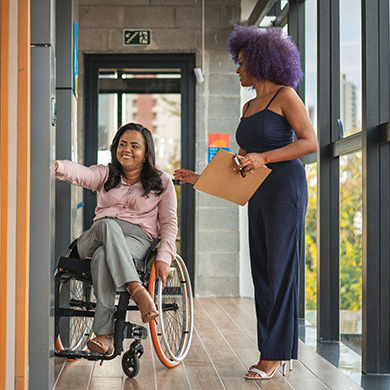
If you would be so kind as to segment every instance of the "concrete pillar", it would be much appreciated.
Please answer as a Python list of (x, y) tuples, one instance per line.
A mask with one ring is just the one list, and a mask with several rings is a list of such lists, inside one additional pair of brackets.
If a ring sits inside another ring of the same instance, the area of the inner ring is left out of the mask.
[(54, 174), (55, 140), (55, 39), (54, 25), (55, 5), (54, 0), (31, 0), (31, 156), (31, 201), (30, 252), (29, 355), (29, 388), (44, 390), (53, 388), (54, 378), (54, 361), (50, 358), (53, 354), (54, 328), (53, 308), (54, 296), (53, 276), (54, 272), (54, 237), (55, 217), (54, 213), (55, 199)]

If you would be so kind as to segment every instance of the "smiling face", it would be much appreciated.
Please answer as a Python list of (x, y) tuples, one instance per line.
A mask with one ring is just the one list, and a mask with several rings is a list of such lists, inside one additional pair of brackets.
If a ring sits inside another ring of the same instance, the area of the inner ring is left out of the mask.
[(244, 61), (243, 52), (241, 51), (238, 56), (238, 61), (239, 65), (236, 71), (236, 72), (239, 76), (240, 81), (242, 86), (244, 87), (248, 87), (253, 85), (253, 82), (252, 77), (250, 77), (246, 70), (245, 62)]
[(126, 130), (122, 135), (119, 140), (116, 155), (118, 161), (121, 165), (124, 170), (132, 171), (133, 170), (142, 169), (143, 165), (143, 161), (146, 156), (146, 147), (145, 140), (141, 132), (134, 130)]

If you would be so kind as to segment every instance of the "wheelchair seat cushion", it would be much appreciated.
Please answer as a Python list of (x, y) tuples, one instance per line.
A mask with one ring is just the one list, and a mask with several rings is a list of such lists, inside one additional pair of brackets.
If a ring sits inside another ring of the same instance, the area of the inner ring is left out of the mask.
[(91, 273), (90, 266), (90, 260), (81, 259), (77, 258), (67, 257), (62, 256), (61, 258), (60, 256), (58, 263), (57, 268), (66, 271), (76, 274), (89, 274)]
[[(90, 278), (91, 274), (90, 263), (91, 259), (80, 259), (77, 250), (77, 239), (71, 243), (69, 247), (71, 250), (69, 257), (61, 256), (58, 261), (57, 266), (58, 271), (65, 271), (77, 275), (84, 275)], [(133, 259), (136, 268), (139, 273), (144, 273), (147, 262), (150, 258), (155, 256), (157, 253), (158, 244), (161, 243), (159, 239), (153, 241), (144, 258), (140, 260), (136, 259)]]

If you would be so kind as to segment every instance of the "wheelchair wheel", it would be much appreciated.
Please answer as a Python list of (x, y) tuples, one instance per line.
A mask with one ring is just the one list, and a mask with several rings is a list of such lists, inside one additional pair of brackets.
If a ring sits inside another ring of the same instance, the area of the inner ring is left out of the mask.
[(153, 263), (150, 274), (148, 288), (149, 292), (152, 296), (160, 313), (160, 317), (155, 321), (150, 321), (150, 332), (155, 350), (160, 360), (166, 367), (171, 368), (177, 366), (185, 357), (189, 350), (191, 342), (193, 329), (193, 304), (191, 283), (186, 266), (182, 258), (178, 254), (172, 261), (170, 273), (167, 279), (165, 288), (162, 290), (162, 282), (156, 279), (155, 263)]
[(132, 351), (128, 351), (123, 355), (122, 360), (122, 368), (124, 372), (129, 378), (133, 378), (134, 377), (139, 373), (140, 367), (140, 361), (137, 355), (131, 352)]
[[(75, 351), (84, 351), (87, 347), (87, 343), (93, 336), (92, 328), (93, 318), (91, 317), (86, 317), (76, 316), (74, 317), (60, 317), (59, 322), (58, 335), (56, 339), (55, 348), (60, 351), (62, 350)], [(61, 307), (70, 308), (81, 311), (86, 311), (91, 310), (90, 304), (95, 302), (93, 287), (90, 283), (70, 278), (70, 279), (61, 280), (58, 293), (59, 293)]]

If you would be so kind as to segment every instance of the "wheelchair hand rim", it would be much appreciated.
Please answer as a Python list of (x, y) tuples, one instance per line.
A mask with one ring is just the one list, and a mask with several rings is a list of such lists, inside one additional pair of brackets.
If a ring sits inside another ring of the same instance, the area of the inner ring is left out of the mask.
[[(163, 304), (162, 300), (163, 296), (162, 282), (160, 279), (158, 282), (158, 306), (161, 311), (160, 325), (162, 338), (167, 351), (169, 355), (174, 361), (179, 362), (183, 361), (187, 355), (189, 351), (190, 345), (192, 340), (193, 326), (193, 307), (192, 294), (191, 283), (185, 283), (184, 285), (186, 292), (186, 298), (187, 310), (189, 311), (188, 322), (186, 328), (189, 330), (183, 343), (184, 347), (182, 349), (183, 352), (178, 356), (177, 356), (172, 352), (168, 342), (163, 317), (162, 319), (163, 314), (162, 310)], [(176, 255), (175, 258), (176, 263), (179, 267), (182, 274), (186, 280), (190, 281), (188, 271), (182, 258), (178, 255)]]

